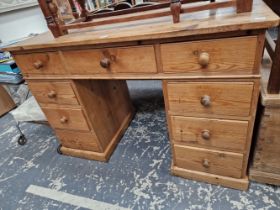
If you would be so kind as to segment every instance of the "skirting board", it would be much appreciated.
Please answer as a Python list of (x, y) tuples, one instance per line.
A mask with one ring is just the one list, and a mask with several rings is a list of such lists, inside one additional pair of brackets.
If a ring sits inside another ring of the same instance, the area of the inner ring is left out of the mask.
[(250, 180), (258, 182), (267, 184), (276, 185), (280, 186), (280, 175), (267, 172), (259, 171), (255, 169), (250, 169), (249, 178)]
[(107, 162), (112, 154), (115, 148), (125, 132), (134, 116), (135, 112), (133, 111), (131, 112), (130, 112), (124, 120), (120, 127), (113, 138), (110, 143), (107, 147), (104, 153), (89, 151), (85, 150), (73, 149), (62, 146), (61, 149), (60, 149), (63, 155), (67, 155), (82, 158), (87, 159), (100, 161)]
[(212, 184), (220, 185), (222, 186), (240, 190), (247, 190), (249, 185), (249, 181), (247, 177), (240, 179), (216, 175), (197, 171), (189, 170), (181, 168), (174, 166), (171, 167), (171, 172), (173, 175), (182, 177), (188, 179), (205, 182)]

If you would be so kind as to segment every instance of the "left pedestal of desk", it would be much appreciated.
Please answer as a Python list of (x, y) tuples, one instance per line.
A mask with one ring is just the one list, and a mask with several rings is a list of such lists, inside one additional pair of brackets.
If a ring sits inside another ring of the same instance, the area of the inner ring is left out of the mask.
[(110, 157), (115, 147), (125, 131), (133, 117), (134, 111), (129, 95), (126, 81), (120, 80), (29, 80), (28, 84), (33, 94), (39, 103), (47, 118), (50, 124), (54, 129), (62, 145), (61, 152), (66, 155), (102, 161), (107, 161)]

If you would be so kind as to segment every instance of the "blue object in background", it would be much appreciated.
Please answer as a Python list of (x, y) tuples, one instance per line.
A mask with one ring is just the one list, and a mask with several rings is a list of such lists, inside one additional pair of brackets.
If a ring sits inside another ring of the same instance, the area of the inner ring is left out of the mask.
[(11, 60), (11, 56), (9, 52), (2, 51), (0, 48), (0, 63), (8, 60)]
[(2, 83), (9, 84), (19, 84), (23, 82), (24, 80), (22, 75), (20, 74), (0, 74), (0, 84), (4, 84)]
[(0, 83), (17, 84), (19, 84), (24, 81), (20, 71), (17, 65), (13, 59), (9, 52), (5, 52), (0, 50)]
[(5, 61), (7, 62), (0, 63), (0, 74), (1, 72), (4, 73), (14, 73), (19, 74), (20, 72), (20, 71), (15, 62), (16, 61), (11, 60), (9, 61)]

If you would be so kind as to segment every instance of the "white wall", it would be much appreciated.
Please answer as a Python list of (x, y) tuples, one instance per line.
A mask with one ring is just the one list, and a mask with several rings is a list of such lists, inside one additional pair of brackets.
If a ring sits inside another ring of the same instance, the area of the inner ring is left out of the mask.
[(0, 14), (0, 40), (4, 43), (9, 42), (13, 40), (19, 39), (27, 36), (31, 33), (40, 33), (44, 32), (48, 30), (44, 17), (39, 7), (35, 6), (36, 7), (24, 8), (26, 9), (17, 10)]

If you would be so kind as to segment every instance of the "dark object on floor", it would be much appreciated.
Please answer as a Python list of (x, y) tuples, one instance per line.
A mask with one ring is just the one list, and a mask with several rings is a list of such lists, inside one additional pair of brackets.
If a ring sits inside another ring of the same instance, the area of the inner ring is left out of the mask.
[(18, 144), (21, 145), (25, 145), (27, 141), (26, 137), (24, 135), (20, 135), (18, 140)]
[(61, 150), (62, 145), (60, 144), (57, 148), (57, 153), (61, 155), (63, 154)]
[(19, 133), (18, 140), (17, 139), (18, 144), (22, 146), (26, 144), (27, 142), (27, 140), (25, 136), (21, 130), (20, 126), (20, 122), (16, 122), (16, 126)]

